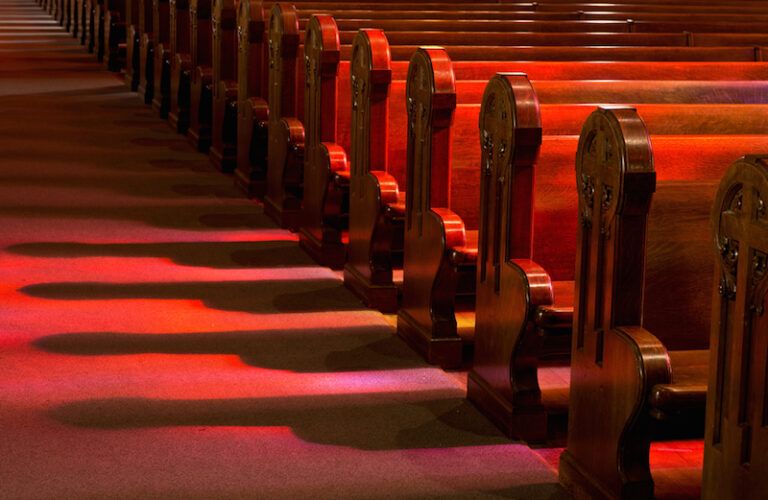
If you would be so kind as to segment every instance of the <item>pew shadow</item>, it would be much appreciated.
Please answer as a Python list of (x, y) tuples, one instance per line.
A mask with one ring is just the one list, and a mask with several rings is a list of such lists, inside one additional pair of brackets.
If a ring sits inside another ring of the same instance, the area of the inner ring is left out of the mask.
[(179, 265), (223, 269), (243, 269), (285, 267), (306, 267), (314, 265), (311, 260), (292, 240), (276, 240), (272, 241), (243, 241), (221, 242), (212, 241), (194, 242), (134, 243), (41, 242), (17, 244), (5, 248), (10, 253), (28, 256), (48, 258), (129, 257), (166, 258)]
[(375, 451), (493, 445), (508, 445), (509, 441), (455, 389), (443, 390), (308, 396), (291, 396), (272, 398), (196, 399), (104, 398), (64, 403), (49, 410), (49, 416), (64, 424), (78, 427), (102, 429), (129, 429), (186, 426), (290, 427), (295, 435), (306, 442)]
[(246, 365), (270, 369), (285, 370), (300, 373), (322, 373), (423, 368), (427, 366), (409, 347), (393, 334), (392, 328), (386, 324), (361, 327), (338, 327), (276, 330), (207, 332), (201, 333), (175, 333), (171, 334), (149, 333), (86, 332), (55, 334), (39, 338), (32, 343), (34, 347), (46, 352), (82, 356), (156, 354), (217, 354), (238, 356)]
[(337, 279), (312, 279), (308, 280), (275, 280), (208, 282), (204, 281), (167, 283), (163, 282), (129, 283), (78, 282), (44, 283), (22, 287), (18, 290), (27, 296), (58, 300), (108, 300), (133, 299), (198, 300), (209, 308), (222, 310), (255, 313), (291, 313), (316, 312), (368, 311)]

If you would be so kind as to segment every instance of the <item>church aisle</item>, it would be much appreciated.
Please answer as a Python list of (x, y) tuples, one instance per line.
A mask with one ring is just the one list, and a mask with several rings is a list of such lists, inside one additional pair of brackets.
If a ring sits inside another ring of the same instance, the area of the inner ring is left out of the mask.
[(257, 204), (240, 196), (231, 178), (214, 171), (206, 156), (197, 153), (124, 86), (120, 77), (102, 70), (78, 43), (30, 0), (7, 0), (0, 3), (0, 208), (1, 286), (0, 339), (0, 485), (2, 498), (203, 498), (462, 497), (565, 498), (552, 467), (526, 445), (511, 443), (465, 400), (465, 377), (428, 366), (393, 334), (392, 320), (362, 306), (342, 285), (339, 273), (317, 266), (298, 248), (295, 234), (275, 228)]

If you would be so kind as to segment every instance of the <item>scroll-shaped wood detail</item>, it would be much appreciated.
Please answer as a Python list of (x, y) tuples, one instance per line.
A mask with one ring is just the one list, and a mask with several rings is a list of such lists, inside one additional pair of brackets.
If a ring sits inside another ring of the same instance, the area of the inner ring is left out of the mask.
[(537, 373), (539, 340), (534, 322), (538, 305), (552, 305), (553, 299), (550, 279), (545, 270), (532, 261), (534, 169), (542, 139), (542, 133), (538, 99), (526, 75), (519, 73), (497, 74), (490, 80), (484, 93), (479, 122), (482, 151), (481, 174), (481, 210), (479, 235), (474, 364), (469, 376), (468, 397), (507, 434), (531, 441), (543, 441), (546, 437), (546, 414), (542, 405)]
[(402, 234), (401, 222), (384, 216), (387, 205), (397, 203), (399, 195), (398, 181), (389, 174), (389, 90), (392, 79), (391, 60), (388, 41), (383, 31), (378, 29), (361, 29), (354, 38), (350, 64), (351, 108), (349, 241), (344, 276), (345, 284), (361, 297), (366, 304), (386, 312), (394, 312), (398, 304), (398, 291), (393, 281), (393, 247), (398, 246), (397, 250), (402, 250), (400, 240), (397, 245), (393, 240), (396, 231)]
[(733, 164), (723, 177), (713, 206), (712, 219), (718, 266), (710, 348), (711, 357), (707, 411), (703, 492), (704, 498), (759, 498), (768, 487), (768, 457), (765, 452), (768, 439), (768, 338), (765, 334), (768, 329), (765, 312), (765, 298), (768, 287), (766, 272), (768, 265), (768, 219), (765, 202), (768, 191), (768, 156), (746, 156)]
[(581, 132), (576, 161), (576, 177), (579, 188), (579, 211), (581, 219), (577, 238), (576, 287), (569, 412), (568, 444), (560, 465), (560, 481), (573, 489), (590, 485), (607, 494), (621, 496), (630, 492), (638, 497), (653, 497), (653, 485), (648, 460), (651, 435), (648, 401), (652, 386), (671, 382), (671, 368), (667, 351), (656, 338), (641, 327), (642, 319), (647, 220), (655, 184), (655, 176), (650, 139), (644, 124), (633, 108), (599, 108), (589, 116)]

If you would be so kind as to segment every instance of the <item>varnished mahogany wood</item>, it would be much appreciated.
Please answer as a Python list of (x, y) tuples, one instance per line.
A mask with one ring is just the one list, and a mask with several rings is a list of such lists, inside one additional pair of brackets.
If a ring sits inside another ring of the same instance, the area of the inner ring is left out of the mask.
[(210, 142), (210, 132), (211, 116), (210, 101), (212, 77), (212, 26), (211, 22), (212, 6), (212, 0), (190, 0), (190, 31), (189, 90), (187, 94), (182, 84), (187, 79), (182, 72), (180, 76), (179, 102), (181, 106), (184, 97), (188, 96), (189, 109), (187, 135), (191, 143), (201, 152), (207, 152)]
[(154, 46), (151, 57), (148, 56), (145, 74), (147, 87), (152, 89), (152, 108), (158, 113), (161, 118), (167, 118), (170, 105), (169, 94), (169, 88), (163, 89), (162, 75), (164, 66), (170, 64), (171, 50), (171, 9), (170, 0), (152, 0), (153, 8), (153, 23), (155, 34)]
[(108, 70), (116, 72), (121, 70), (125, 66), (126, 52), (126, 23), (125, 23), (128, 5), (134, 0), (105, 0), (104, 35), (104, 49), (103, 58), (105, 66)]
[[(413, 188), (408, 184), (408, 193), (427, 190), (433, 196), (436, 189), (441, 189), (443, 200), (450, 200), (450, 205), (430, 205), (430, 211), (451, 209), (446, 221), (435, 226), (439, 229), (414, 233), (406, 230), (403, 302), (398, 319), (398, 332), (429, 359), (454, 368), (461, 363), (461, 349), (454, 347), (450, 355), (436, 351), (453, 342), (458, 345), (467, 344), (473, 331), (472, 303), (467, 304), (461, 294), (472, 294), (469, 289), (462, 290), (463, 273), (473, 273), (475, 251), (467, 242), (467, 229), (473, 231), (477, 229), (476, 219), (477, 191), (472, 192), (478, 181), (475, 177), (463, 176), (463, 172), (479, 172), (469, 167), (475, 154), (469, 144), (454, 141), (450, 151), (451, 143), (447, 138), (451, 132), (430, 130), (421, 142), (435, 144), (435, 135), (444, 141), (438, 163), (433, 159), (427, 159), (411, 173), (411, 155), (408, 161), (408, 183), (415, 179), (421, 184)], [(553, 82), (557, 94), (567, 100), (578, 94), (586, 103), (604, 99), (608, 102), (681, 102), (692, 99), (710, 102), (717, 99), (719, 83), (710, 88), (695, 82), (624, 82), (616, 84), (609, 82), (563, 83)], [(479, 109), (465, 106), (457, 108), (456, 124), (476, 122)], [(744, 92), (739, 89), (740, 84), (727, 84), (738, 102), (749, 102), (758, 86)], [(458, 176), (462, 189), (455, 188), (451, 182), (447, 186), (431, 184), (431, 179), (449, 179), (449, 175)], [(424, 63), (424, 71), (432, 75), (425, 82), (431, 82), (439, 77), (432, 69), (435, 65), (433, 60), (431, 64)], [(415, 256), (410, 273), (408, 251), (409, 237), (420, 243), (412, 243)], [(437, 259), (429, 264), (421, 257), (440, 247)], [(442, 77), (456, 87), (463, 81), (449, 73)], [(454, 136), (463, 139), (473, 136), (472, 131), (454, 131)], [(465, 87), (457, 96), (472, 100), (471, 88)], [(456, 231), (458, 244), (451, 244), (448, 231)], [(386, 209), (390, 214), (402, 209), (396, 205)], [(463, 321), (459, 321), (458, 310), (462, 310)], [(422, 52), (430, 57), (435, 51)], [(468, 222), (463, 225), (459, 222), (466, 217)], [(451, 165), (451, 159), (458, 167)]]
[(138, 62), (138, 67), (134, 67), (134, 77), (138, 77), (138, 84), (137, 91), (147, 105), (152, 103), (152, 85), (148, 85), (147, 74), (147, 68), (153, 54), (154, 48), (154, 43), (153, 39), (154, 33), (154, 17), (153, 0), (139, 0), (139, 33)]
[[(653, 484), (648, 455), (654, 432), (668, 429), (681, 419), (704, 414), (712, 299), (711, 287), (702, 285), (702, 276), (711, 276), (714, 261), (709, 222), (716, 184), (726, 167), (743, 148), (763, 149), (768, 146), (767, 136), (651, 136), (636, 111), (630, 108), (600, 109), (589, 117), (583, 128), (576, 157), (576, 179), (579, 198), (571, 372), (568, 444), (560, 462), (560, 481), (576, 495), (613, 498), (653, 497)], [(730, 128), (729, 120), (719, 124), (726, 134)]]
[(702, 497), (706, 499), (740, 498), (749, 499), (762, 498), (768, 488), (768, 442), (766, 434), (767, 408), (766, 384), (768, 340), (764, 334), (766, 330), (765, 302), (766, 288), (765, 271), (768, 264), (768, 240), (765, 201), (768, 190), (768, 160), (765, 155), (743, 157), (731, 166), (721, 180), (712, 209), (711, 219), (714, 236), (716, 259), (711, 328), (709, 387), (707, 398), (706, 425)]
[(236, 115), (238, 64), (237, 16), (239, 0), (214, 0), (212, 19), (213, 28), (212, 67), (212, 110), (211, 143), (209, 157), (216, 168), (226, 172), (234, 171), (236, 156)]
[(267, 102), (268, 74), (268, 53), (266, 49), (265, 37), (267, 32), (264, 5), (260, 0), (241, 0), (238, 7), (238, 67), (237, 122), (235, 127), (237, 132), (235, 177), (237, 186), (247, 193), (249, 197), (264, 197), (266, 190), (268, 106)]
[(140, 0), (128, 0), (126, 7), (126, 52), (125, 81), (126, 87), (133, 91), (137, 91), (138, 87), (139, 77), (137, 70), (139, 63), (140, 27), (140, 12), (141, 4)]
[[(169, 125), (180, 133), (186, 133), (189, 121), (189, 79), (191, 67), (190, 46), (190, 17), (189, 0), (169, 0), (170, 11), (169, 18), (170, 27), (169, 48), (170, 53), (167, 64), (163, 64), (160, 77), (160, 91), (167, 96)], [(186, 84), (180, 83), (183, 77)]]

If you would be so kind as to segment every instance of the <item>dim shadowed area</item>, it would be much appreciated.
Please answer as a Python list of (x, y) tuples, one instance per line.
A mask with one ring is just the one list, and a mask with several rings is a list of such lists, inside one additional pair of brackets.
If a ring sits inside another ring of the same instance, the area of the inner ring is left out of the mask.
[[(317, 266), (298, 248), (295, 236), (270, 224), (257, 203), (247, 200), (233, 186), (233, 179), (218, 172), (123, 86), (121, 77), (102, 70), (86, 51), (28, 0), (0, 2), (0, 152), (1, 292), (0, 335), (0, 481), (4, 498), (115, 497), (442, 497), (564, 498), (552, 464), (524, 445), (508, 441), (465, 398), (465, 374), (447, 373), (427, 365), (393, 334), (392, 320), (363, 307), (342, 285), (339, 274)], [(3, 17), (28, 14), (40, 27), (16, 38)]]

